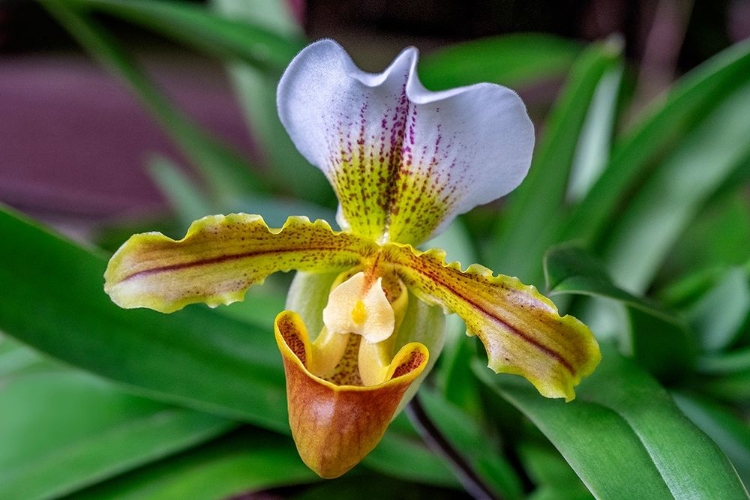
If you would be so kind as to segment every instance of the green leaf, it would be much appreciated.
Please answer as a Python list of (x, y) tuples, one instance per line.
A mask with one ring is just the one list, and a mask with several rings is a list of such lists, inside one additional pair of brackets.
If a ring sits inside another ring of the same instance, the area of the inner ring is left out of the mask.
[(6, 236), (0, 243), (0, 288), (13, 291), (0, 302), (0, 329), (24, 343), (65, 362), (141, 390), (148, 395), (287, 432), (283, 372), (270, 325), (264, 329), (234, 320), (203, 307), (194, 307), (172, 315), (164, 315), (146, 310), (123, 310), (114, 305), (103, 292), (103, 274), (107, 260), (104, 256), (93, 254), (5, 211), (0, 211), (0, 232)]
[(750, 120), (746, 119), (750, 111), (750, 79), (746, 84), (724, 101), (681, 141), (677, 148), (662, 162), (632, 199), (621, 216), (613, 223), (606, 242), (603, 246), (603, 255), (614, 281), (631, 292), (641, 292), (647, 289), (658, 268), (669, 254), (671, 248), (712, 195), (736, 169), (745, 167), (750, 154)]
[(7, 499), (51, 498), (73, 491), (207, 440), (229, 430), (235, 423), (211, 415), (169, 406), (142, 398), (125, 394), (101, 380), (80, 372), (58, 370), (52, 373), (37, 373), (14, 378), (0, 388), (0, 443), (0, 498)]
[(750, 316), (750, 278), (745, 270), (741, 268), (733, 268), (728, 271), (722, 280), (698, 301), (691, 309), (688, 316), (691, 325), (698, 335), (698, 339), (704, 351), (720, 351), (731, 345), (743, 332), (742, 327)]
[(281, 311), (285, 309), (285, 300), (286, 296), (285, 291), (282, 291), (283, 282), (275, 276), (271, 276), (261, 285), (255, 286), (248, 290), (244, 300), (216, 310), (216, 312), (222, 314), (254, 324), (272, 325), (277, 314)]
[(426, 448), (402, 412), (391, 424), (384, 438), (362, 463), (366, 466), (395, 478), (446, 487), (455, 488), (459, 486), (458, 482), (444, 462), (432, 452)]
[(651, 108), (639, 124), (617, 142), (609, 166), (582, 202), (575, 207), (562, 228), (558, 241), (582, 239), (588, 242), (594, 241), (610, 220), (619, 203), (625, 199), (636, 180), (643, 175), (656, 155), (693, 127), (711, 110), (745, 81), (750, 70), (750, 41), (731, 47), (700, 66), (684, 77), (670, 92), (666, 99), (657, 101)]
[[(544, 267), (547, 290), (550, 295), (567, 294), (575, 294), (614, 300), (628, 307), (630, 324), (629, 335), (621, 338), (624, 349), (630, 354), (634, 354), (641, 364), (660, 377), (673, 379), (682, 376), (688, 368), (692, 367), (695, 360), (695, 347), (686, 323), (682, 319), (648, 298), (636, 296), (616, 286), (612, 281), (604, 265), (584, 250), (572, 245), (566, 244), (550, 248), (544, 259)], [(622, 334), (628, 332), (618, 324)]]
[(55, 364), (44, 358), (34, 351), (26, 347), (14, 340), (0, 334), (0, 390), (5, 379), (23, 374), (45, 371), (58, 371), (59, 367)]
[(713, 378), (698, 384), (697, 388), (701, 391), (723, 401), (744, 404), (750, 399), (750, 369), (717, 378)]
[(697, 354), (696, 344), (693, 332), (689, 330), (682, 320), (670, 321), (635, 308), (628, 309), (631, 334), (631, 344), (622, 350), (627, 354), (633, 355), (640, 365), (665, 384), (672, 384), (682, 381), (694, 370)]
[[(710, 201), (687, 229), (670, 254), (668, 273), (675, 274), (722, 266), (742, 266), (750, 257), (750, 251), (747, 244), (750, 239), (750, 200), (742, 186), (746, 186), (747, 182), (733, 184), (734, 188), (730, 194)], [(732, 178), (726, 182), (735, 182)], [(750, 168), (745, 169), (749, 172)]]
[[(257, 140), (259, 146), (272, 168), (269, 173), (285, 184), (289, 191), (308, 200), (323, 201), (332, 199), (333, 193), (328, 183), (320, 170), (311, 166), (296, 149), (278, 116), (276, 101), (276, 91), (280, 74), (266, 72), (244, 61), (230, 59), (225, 62), (227, 70), (251, 131)], [(294, 20), (287, 3), (274, 0), (214, 0), (213, 4), (226, 16), (251, 22), (280, 32), (287, 36), (302, 37), (302, 29)]]
[(750, 427), (734, 414), (721, 405), (704, 397), (673, 391), (672, 396), (679, 408), (702, 430), (717, 443), (731, 461), (737, 470), (745, 485), (750, 485)]
[(570, 489), (577, 484), (584, 492), (588, 492), (581, 481), (562, 456), (556, 449), (547, 443), (543, 444), (529, 440), (519, 443), (517, 449), (524, 468), (532, 481), (538, 486), (546, 486), (554, 488), (566, 488)]
[(581, 130), (572, 164), (568, 186), (567, 197), (569, 201), (577, 201), (584, 197), (591, 187), (601, 175), (609, 161), (611, 145), (619, 101), (618, 96), (624, 68), (620, 64), (604, 73), (595, 91)]
[(545, 250), (555, 242), (555, 228), (561, 223), (563, 202), (567, 189), (570, 169), (574, 159), (579, 138), (593, 96), (603, 76), (620, 61), (621, 45), (618, 39), (607, 42), (591, 45), (580, 57), (571, 71), (569, 78), (547, 121), (543, 138), (537, 146), (529, 175), (517, 190), (510, 196), (505, 217), (494, 233), (489, 258), (490, 267), (501, 270), (505, 274), (516, 276), (526, 283), (539, 284), (542, 276), (541, 261)]
[(318, 202), (328, 202), (334, 198), (333, 192), (323, 174), (319, 169), (312, 166), (298, 151), (279, 119), (276, 104), (276, 89), (278, 85), (278, 77), (265, 74), (246, 64), (239, 62), (228, 62), (226, 66), (235, 92), (243, 110), (249, 129), (254, 136), (263, 155), (270, 166), (267, 174), (274, 179), (276, 185), (284, 187), (284, 191), (305, 199)]
[(205, 8), (180, 2), (156, 0), (129, 0), (125, 2), (113, 0), (72, 0), (70, 4), (115, 16), (132, 23), (138, 24), (179, 42), (224, 59), (241, 60), (267, 72), (280, 73), (305, 44), (301, 36), (294, 36), (290, 33), (280, 33), (276, 26), (266, 27), (261, 24), (228, 19), (213, 13)]
[[(293, 5), (288, 2), (279, 2), (271, 0), (211, 0), (210, 4), (228, 18), (242, 21), (257, 25), (287, 38), (298, 40), (301, 44), (305, 36), (303, 27), (300, 23), (303, 19), (298, 19), (293, 11)], [(302, 48), (298, 46), (297, 51)]]
[(536, 490), (533, 494), (528, 497), (528, 500), (589, 500), (593, 498), (591, 494), (582, 485), (576, 484), (575, 485), (562, 487), (556, 487), (544, 486)]
[(680, 319), (657, 303), (645, 297), (640, 297), (630, 293), (616, 286), (610, 277), (605, 265), (598, 259), (582, 248), (574, 244), (561, 244), (549, 249), (545, 255), (543, 260), (546, 288), (549, 295), (566, 294), (576, 294), (608, 298), (621, 302), (630, 307), (639, 309), (649, 314), (671, 322), (680, 322)]
[(565, 461), (558, 451), (551, 446), (533, 442), (521, 442), (518, 447), (518, 452), (524, 468), (537, 487), (527, 499), (532, 500), (589, 500), (593, 498), (580, 479)]
[(369, 455), (363, 461), (364, 466), (394, 478), (450, 488), (460, 488), (460, 485), (442, 460), (426, 447), (405, 414), (401, 412), (392, 421), (383, 439)]
[(482, 402), (480, 392), (480, 387), (471, 369), (471, 360), (477, 356), (476, 343), (465, 336), (466, 329), (465, 324), (461, 321), (461, 332), (456, 329), (451, 333), (451, 329), (448, 330), (450, 337), (454, 337), (450, 343), (447, 342), (440, 359), (440, 369), (436, 375), (442, 377), (442, 387), (444, 396), (447, 401), (459, 407), (473, 416), (479, 418), (483, 412)]
[(137, 0), (126, 2), (107, 0), (75, 0), (75, 4), (93, 10), (106, 13), (143, 26), (197, 49), (225, 60), (241, 103), (246, 113), (250, 129), (256, 134), (263, 152), (273, 168), (264, 174), (273, 180), (272, 184), (307, 199), (322, 201), (331, 198), (331, 191), (322, 173), (313, 167), (298, 153), (278, 118), (276, 108), (276, 87), (282, 71), (305, 44), (302, 32), (280, 2), (261, 0), (255, 3), (224, 1), (216, 2), (220, 10), (231, 15), (232, 19), (211, 12), (207, 9), (175, 2)]
[(488, 435), (488, 431), (470, 416), (457, 407), (446, 401), (440, 395), (423, 387), (417, 396), (422, 404), (426, 413), (434, 424), (478, 476), (502, 498), (511, 499), (521, 499), (523, 490), (519, 477), (500, 452), (499, 443)]
[(452, 500), (465, 497), (461, 493), (453, 489), (430, 487), (426, 487), (418, 484), (370, 474), (350, 474), (340, 478), (313, 485), (301, 493), (288, 497), (294, 500), (349, 500), (357, 498), (388, 499), (428, 500)]
[(79, 493), (72, 498), (79, 500), (213, 500), (232, 497), (245, 493), (269, 488), (314, 482), (319, 479), (300, 460), (290, 438), (252, 429), (246, 429), (235, 432), (224, 438), (181, 455), (119, 477)]
[(147, 167), (153, 180), (167, 198), (182, 225), (188, 227), (191, 222), (207, 215), (214, 213), (213, 204), (201, 192), (191, 179), (172, 161), (162, 155), (155, 155), (149, 159)]
[(703, 373), (715, 375), (728, 375), (737, 374), (741, 372), (746, 372), (750, 373), (750, 347), (735, 350), (727, 353), (708, 355), (702, 357), (698, 359), (697, 369)]
[(87, 50), (114, 74), (127, 84), (176, 144), (200, 171), (217, 199), (226, 201), (250, 192), (269, 189), (268, 182), (258, 173), (254, 173), (247, 162), (239, 155), (198, 127), (165, 96), (110, 35), (93, 20), (80, 15), (75, 9), (64, 3), (48, 0), (42, 0), (42, 4)]
[(664, 303), (669, 305), (674, 308), (686, 308), (693, 304), (720, 280), (724, 276), (727, 271), (726, 266), (720, 265), (713, 265), (708, 267), (688, 272), (686, 275), (667, 285), (662, 289), (656, 292), (656, 296)]
[(678, 409), (665, 390), (646, 373), (607, 345), (602, 345), (603, 359), (596, 372), (579, 385), (577, 399), (570, 403), (542, 398), (525, 380), (510, 376), (494, 376), (479, 363), (475, 364), (477, 375), (521, 411), (549, 438), (594, 495), (599, 498), (643, 498), (746, 499), (748, 495), (730, 462), (717, 446)]
[(513, 87), (525, 85), (537, 80), (559, 76), (565, 73), (573, 63), (581, 50), (580, 44), (566, 39), (540, 34), (517, 34), (488, 38), (452, 45), (427, 55), (419, 63), (419, 77), (426, 87), (435, 90), (440, 90), (482, 82), (491, 82)]

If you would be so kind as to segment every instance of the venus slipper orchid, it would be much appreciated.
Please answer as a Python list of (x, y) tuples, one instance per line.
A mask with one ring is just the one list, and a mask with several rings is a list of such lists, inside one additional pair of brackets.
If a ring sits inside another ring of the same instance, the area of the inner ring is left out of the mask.
[(336, 42), (325, 40), (310, 45), (294, 59), (280, 81), (277, 102), (281, 119), (300, 152), (327, 176), (340, 201), (337, 219), (343, 231), (333, 230), (326, 222), (291, 216), (281, 229), (269, 229), (260, 216), (243, 214), (207, 217), (193, 223), (183, 239), (176, 241), (156, 232), (134, 235), (114, 255), (105, 274), (107, 292), (121, 308), (146, 307), (167, 313), (200, 301), (212, 306), (243, 300), (246, 290), (276, 271), (298, 270), (287, 305), (275, 320), (275, 334), (286, 372), (290, 427), (302, 459), (322, 477), (338, 477), (355, 465), (376, 446), (396, 412), (416, 387), (442, 346), (442, 313), (455, 312), (465, 321), (469, 335), (477, 335), (486, 348), (491, 370), (524, 376), (546, 397), (574, 399), (574, 388), (600, 361), (599, 347), (587, 327), (572, 316), (560, 316), (554, 304), (529, 286), (475, 264), (463, 271), (458, 263), (446, 264), (442, 250), (421, 251), (414, 247), (439, 233), (459, 214), (511, 192), (527, 174), (533, 147), (533, 128), (520, 97), (502, 86), (483, 84), (431, 93), (422, 87), (416, 74), (417, 50), (406, 48), (382, 74), (363, 73)]

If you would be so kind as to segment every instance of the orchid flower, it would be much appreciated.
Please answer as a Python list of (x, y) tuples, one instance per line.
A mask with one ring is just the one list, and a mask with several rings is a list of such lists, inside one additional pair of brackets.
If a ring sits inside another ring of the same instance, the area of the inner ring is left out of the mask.
[(493, 84), (480, 84), (439, 92), (426, 91), (416, 75), (417, 50), (405, 49), (381, 75), (361, 72), (337, 43), (326, 39), (308, 46), (291, 63), (280, 81), (277, 98), (280, 118), (300, 152), (326, 175), (339, 198), (338, 232), (326, 222), (291, 216), (280, 229), (269, 229), (260, 216), (243, 214), (208, 216), (193, 223), (182, 240), (176, 241), (156, 232), (134, 235), (113, 255), (105, 275), (105, 289), (115, 303), (124, 308), (145, 307), (167, 313), (200, 301), (212, 307), (242, 300), (247, 289), (277, 271), (298, 270), (286, 307), (275, 319), (275, 335), (285, 368), (290, 427), (302, 460), (322, 477), (338, 477), (362, 460), (377, 445), (391, 420), (419, 383), (442, 347), (444, 313), (455, 313), (465, 321), (468, 335), (477, 335), (486, 348), (491, 370), (524, 376), (546, 397), (573, 399), (575, 387), (601, 360), (598, 346), (587, 326), (571, 316), (560, 316), (554, 304), (532, 287), (474, 264), (463, 271), (458, 263), (446, 264), (443, 250), (420, 250), (415, 247), (442, 231), (457, 215), (509, 193), (522, 181), (528, 171), (534, 142), (533, 127), (522, 101), (512, 90)]

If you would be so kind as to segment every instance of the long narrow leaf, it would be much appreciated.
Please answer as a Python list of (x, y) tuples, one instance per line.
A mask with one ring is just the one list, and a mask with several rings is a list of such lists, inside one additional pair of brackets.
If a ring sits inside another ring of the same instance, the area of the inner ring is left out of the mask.
[(622, 347), (637, 358), (639, 362), (652, 373), (671, 379), (679, 378), (694, 365), (696, 350), (695, 343), (687, 324), (683, 319), (654, 301), (630, 293), (616, 286), (608, 274), (605, 265), (583, 250), (574, 246), (562, 244), (550, 249), (544, 259), (544, 270), (549, 295), (566, 294), (575, 294), (614, 300), (626, 306), (629, 314), (630, 328), (625, 325), (619, 325)]
[(705, 294), (689, 311), (689, 320), (696, 331), (702, 348), (706, 351), (719, 351), (727, 348), (741, 336), (743, 332), (742, 327), (750, 317), (750, 276), (746, 270), (741, 268), (729, 269), (719, 283)]
[(534, 81), (563, 75), (571, 66), (582, 49), (580, 44), (565, 39), (541, 34), (516, 34), (499, 37), (494, 37), (451, 45), (425, 56), (420, 64), (420, 78), (427, 88), (439, 90), (482, 82), (492, 82), (512, 87), (524, 85)]
[(616, 64), (620, 57), (621, 45), (617, 40), (591, 46), (585, 51), (572, 70), (565, 88), (546, 124), (544, 136), (537, 148), (529, 175), (517, 190), (511, 195), (503, 223), (496, 231), (488, 260), (493, 268), (501, 269), (503, 273), (519, 277), (522, 281), (540, 285), (542, 275), (541, 260), (545, 251), (554, 241), (555, 229), (560, 223), (562, 215), (561, 208), (567, 188), (570, 170), (575, 154), (579, 136), (592, 98), (603, 75)]
[(617, 143), (608, 168), (580, 204), (576, 206), (561, 231), (559, 241), (578, 239), (594, 241), (635, 181), (644, 174), (651, 160), (668, 145), (695, 125), (707, 111), (713, 108), (742, 83), (750, 72), (750, 41), (733, 46), (702, 65), (684, 78), (672, 89), (666, 98), (655, 103), (643, 120)]
[(42, 0), (42, 4), (52, 13), (85, 48), (114, 74), (127, 84), (174, 141), (201, 172), (213, 191), (214, 196), (220, 199), (233, 199), (249, 192), (268, 189), (267, 181), (258, 173), (252, 170), (247, 162), (236, 153), (198, 127), (165, 96), (110, 35), (92, 19), (85, 17), (65, 3), (48, 0)]
[(500, 451), (499, 443), (487, 435), (487, 431), (475, 420), (455, 406), (447, 402), (438, 394), (423, 388), (417, 396), (424, 407), (425, 411), (437, 427), (452, 444), (453, 448), (469, 463), (475, 473), (502, 498), (513, 499), (518, 499), (522, 497), (522, 488), (520, 479)]
[(312, 482), (319, 480), (299, 459), (290, 438), (263, 432), (256, 429), (234, 432), (226, 437), (182, 455), (119, 477), (79, 493), (74, 497), (81, 500), (214, 500), (234, 497), (241, 494), (279, 486), (287, 486)]
[(147, 166), (149, 173), (156, 184), (167, 198), (178, 220), (184, 227), (188, 227), (192, 221), (215, 212), (213, 205), (204, 195), (191, 179), (172, 161), (162, 155), (154, 155), (149, 161)]
[(69, 370), (32, 374), (12, 379), (0, 389), (0, 474), (0, 499), (52, 498), (73, 491), (207, 440), (237, 425), (231, 421), (195, 411), (172, 407), (142, 398), (125, 394), (110, 384), (86, 374)]
[(623, 215), (614, 222), (602, 252), (613, 279), (622, 287), (636, 293), (645, 291), (675, 241), (700, 211), (703, 205), (737, 168), (746, 168), (750, 155), (750, 122), (747, 118), (750, 111), (750, 79), (745, 84), (712, 112), (699, 126), (682, 140), (679, 146), (657, 169), (629, 203)]
[(701, 429), (717, 443), (732, 462), (746, 485), (750, 485), (750, 427), (738, 417), (717, 403), (706, 398), (684, 393), (673, 393), (672, 395), (680, 409)]
[(558, 451), (546, 443), (543, 444), (535, 441), (523, 442), (518, 446), (519, 456), (531, 480), (537, 487), (528, 500), (556, 499), (561, 500), (588, 500), (593, 498), (580, 479), (570, 467)]
[[(280, 74), (265, 71), (243, 60), (231, 58), (226, 61), (226, 67), (238, 99), (246, 117), (248, 125), (266, 159), (272, 167), (269, 173), (287, 188), (289, 192), (308, 200), (325, 201), (333, 198), (333, 192), (319, 169), (312, 167), (296, 149), (278, 116), (276, 101), (276, 91)], [(239, 19), (279, 31), (289, 37), (302, 38), (302, 29), (294, 20), (286, 2), (279, 2), (275, 0), (214, 0), (213, 2), (221, 13), (234, 19)]]
[(711, 378), (696, 384), (700, 391), (722, 401), (745, 405), (750, 398), (750, 368), (745, 369), (725, 376)]
[(363, 463), (368, 467), (393, 477), (409, 481), (413, 481), (453, 488), (458, 488), (459, 484), (444, 461), (427, 448), (413, 429), (403, 412), (392, 423), (384, 438), (378, 445), (365, 459)]
[(603, 346), (603, 361), (595, 373), (580, 385), (577, 400), (570, 403), (542, 398), (527, 384), (514, 382), (510, 377), (488, 376), (486, 369), (477, 362), (476, 373), (502, 396), (526, 414), (560, 451), (595, 496), (601, 498), (638, 498), (747, 499), (748, 495), (731, 463), (716, 445), (681, 413), (664, 389), (633, 363), (617, 354), (614, 349)]
[(59, 366), (41, 356), (34, 351), (11, 338), (0, 334), (0, 384), (12, 376), (16, 376), (33, 372), (59, 371)]
[(612, 145), (613, 134), (619, 101), (618, 95), (624, 70), (623, 64), (609, 70), (601, 79), (593, 96), (578, 142), (571, 169), (567, 196), (568, 200), (577, 201), (582, 198), (601, 175), (608, 163)]
[(14, 291), (0, 300), (0, 329), (25, 343), (66, 362), (165, 399), (248, 421), (286, 432), (285, 397), (282, 366), (269, 327), (267, 331), (226, 317), (204, 308), (191, 308), (171, 316), (144, 310), (122, 311), (103, 292), (103, 275), (107, 259), (59, 238), (8, 212), (0, 211), (0, 232), (6, 236), (0, 244), (0, 288)]
[(70, 0), (70, 4), (115, 16), (124, 20), (144, 26), (179, 42), (224, 59), (241, 60), (267, 72), (281, 73), (288, 63), (305, 44), (301, 36), (291, 36), (287, 33), (281, 35), (277, 30), (269, 29), (260, 24), (229, 19), (213, 13), (203, 7), (174, 1), (152, 0), (130, 0), (126, 1), (108, 0)]

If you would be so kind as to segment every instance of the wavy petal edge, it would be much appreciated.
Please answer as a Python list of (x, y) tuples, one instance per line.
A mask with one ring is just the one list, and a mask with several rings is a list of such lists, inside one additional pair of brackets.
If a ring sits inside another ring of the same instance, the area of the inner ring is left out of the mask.
[(105, 291), (118, 306), (125, 308), (145, 307), (164, 313), (174, 312), (192, 303), (204, 302), (212, 307), (242, 300), (249, 286), (262, 283), (268, 275), (293, 269), (320, 272), (345, 269), (356, 265), (378, 248), (374, 243), (350, 233), (337, 232), (324, 220), (311, 221), (305, 217), (289, 217), (281, 229), (269, 228), (261, 216), (245, 214), (208, 216), (193, 222), (182, 239), (175, 240), (157, 232), (144, 233), (131, 236), (112, 257), (105, 272)]
[(385, 260), (395, 265), (399, 274), (406, 284), (422, 301), (442, 307), (444, 311), (457, 313), (467, 323), (467, 334), (478, 336), (487, 350), (489, 367), (497, 373), (509, 373), (526, 377), (544, 397), (561, 398), (570, 401), (575, 398), (574, 387), (594, 371), (601, 359), (601, 352), (595, 338), (587, 326), (571, 315), (560, 316), (556, 305), (532, 286), (524, 284), (516, 278), (493, 273), (490, 269), (474, 263), (463, 270), (459, 262), (445, 263), (445, 251), (434, 249), (423, 252), (408, 245), (389, 243), (384, 248)]

